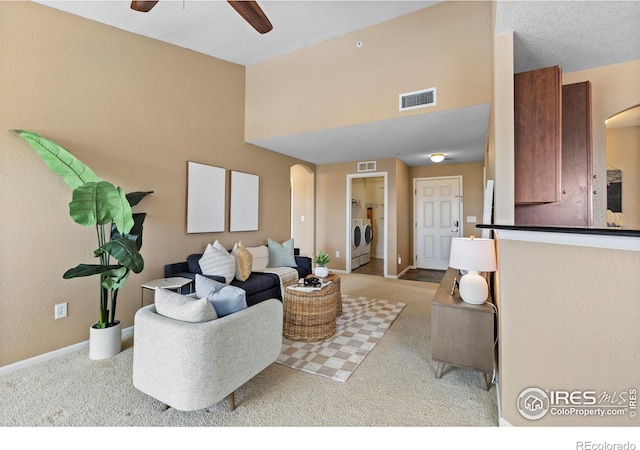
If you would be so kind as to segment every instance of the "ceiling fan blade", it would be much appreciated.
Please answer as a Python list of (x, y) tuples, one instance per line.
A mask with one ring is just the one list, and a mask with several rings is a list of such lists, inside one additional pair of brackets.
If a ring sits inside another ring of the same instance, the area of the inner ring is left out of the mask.
[(132, 1), (131, 4), (131, 9), (141, 12), (148, 12), (154, 7), (157, 2), (158, 4), (158, 0), (154, 1)]
[(274, 28), (259, 5), (254, 1), (227, 1), (247, 22), (261, 34), (267, 33)]

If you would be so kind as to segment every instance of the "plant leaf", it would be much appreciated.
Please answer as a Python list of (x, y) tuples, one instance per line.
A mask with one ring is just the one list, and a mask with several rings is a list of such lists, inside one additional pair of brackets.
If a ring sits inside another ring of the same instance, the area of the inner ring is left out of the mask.
[(101, 265), (79, 264), (79, 265), (66, 271), (63, 275), (63, 279), (69, 279), (73, 278), (90, 276), (98, 274), (102, 274), (119, 268), (119, 266), (115, 265), (105, 266)]
[(74, 221), (83, 226), (104, 225), (113, 221), (119, 230), (125, 234), (130, 231), (134, 223), (130, 207), (121, 188), (117, 188), (109, 182), (101, 181), (97, 183), (93, 182), (87, 183), (77, 188), (73, 191), (72, 200), (69, 204), (70, 214)]
[(137, 250), (136, 242), (126, 238), (122, 238), (109, 241), (94, 252), (94, 256), (99, 256), (106, 252), (107, 253), (121, 263), (121, 264), (135, 273), (140, 273), (144, 267), (144, 261), (142, 255)]
[(118, 289), (123, 286), (126, 282), (131, 271), (125, 267), (120, 267), (118, 268), (102, 274), (101, 286), (105, 288), (110, 290), (114, 290)]
[(119, 186), (117, 189), (119, 195), (120, 205), (119, 212), (113, 219), (114, 223), (116, 227), (122, 234), (126, 234), (130, 232), (134, 224), (131, 206), (123, 190)]
[(133, 213), (134, 224), (129, 233), (123, 235), (119, 232), (114, 223), (112, 226), (111, 235), (111, 239), (115, 239), (126, 238), (136, 242), (137, 249), (140, 250), (142, 245), (142, 241), (143, 223), (146, 217), (146, 213)]
[(135, 206), (136, 205), (147, 195), (153, 193), (153, 191), (135, 191), (137, 192), (127, 193), (126, 197), (131, 207)]
[(65, 149), (57, 144), (34, 133), (22, 130), (12, 130), (19, 134), (39, 155), (52, 171), (62, 177), (66, 184), (73, 189), (74, 189), (88, 182), (98, 182), (102, 180), (86, 165), (75, 157)]

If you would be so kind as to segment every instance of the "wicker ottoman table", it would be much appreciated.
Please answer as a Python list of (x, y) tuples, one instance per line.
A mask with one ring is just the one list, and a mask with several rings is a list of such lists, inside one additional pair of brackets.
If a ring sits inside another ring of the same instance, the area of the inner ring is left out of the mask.
[(287, 288), (285, 290), (283, 304), (284, 308), (283, 329), (283, 336), (291, 340), (310, 342), (324, 340), (334, 335), (336, 331), (336, 286), (333, 282), (319, 290), (308, 292)]

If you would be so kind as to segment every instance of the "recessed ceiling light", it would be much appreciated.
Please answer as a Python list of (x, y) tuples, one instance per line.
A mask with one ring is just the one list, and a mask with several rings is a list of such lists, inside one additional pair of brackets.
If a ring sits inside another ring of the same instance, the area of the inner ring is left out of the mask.
[(442, 161), (445, 159), (445, 155), (442, 153), (435, 153), (430, 155), (430, 158), (432, 162), (437, 163)]

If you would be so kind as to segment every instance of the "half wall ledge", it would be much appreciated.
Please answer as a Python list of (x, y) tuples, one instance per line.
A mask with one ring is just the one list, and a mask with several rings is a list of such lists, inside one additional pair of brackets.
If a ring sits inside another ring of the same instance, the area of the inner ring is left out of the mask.
[(544, 243), (614, 249), (621, 250), (640, 251), (640, 230), (573, 227), (503, 225), (479, 224), (475, 228), (493, 230), (499, 239), (514, 240)]

